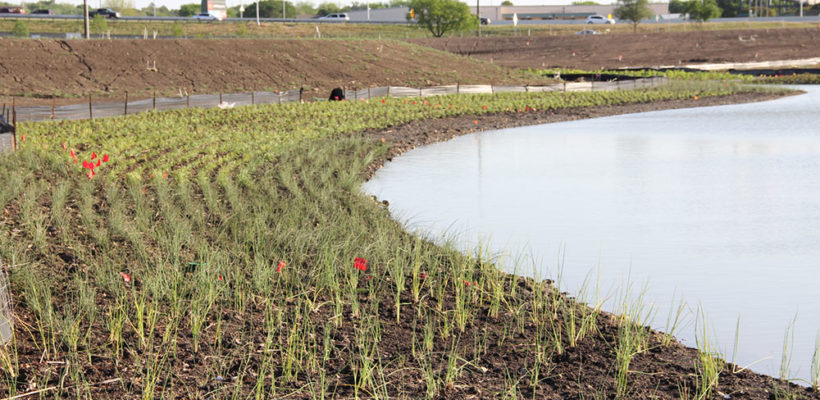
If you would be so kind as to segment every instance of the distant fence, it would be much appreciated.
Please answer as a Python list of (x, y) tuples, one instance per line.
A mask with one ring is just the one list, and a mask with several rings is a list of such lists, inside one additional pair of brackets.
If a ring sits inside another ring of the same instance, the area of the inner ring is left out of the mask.
[[(207, 94), (165, 98), (154, 98), (116, 102), (94, 102), (90, 100), (84, 103), (58, 106), (50, 105), (3, 107), (10, 121), (77, 120), (119, 116), (154, 110), (167, 110), (191, 108), (212, 108), (220, 106), (237, 106), (257, 104), (270, 104), (306, 101), (328, 100), (324, 98), (307, 98), (305, 93), (299, 90), (293, 90), (282, 92), (258, 92), (231, 94)], [(351, 90), (345, 90), (345, 97), (349, 100), (356, 100), (386, 97), (422, 97), (459, 94), (488, 94), (510, 92), (554, 92), (603, 91), (654, 87), (666, 82), (667, 78), (659, 77), (624, 81), (593, 82), (569, 82), (540, 86), (449, 85), (423, 88), (397, 87), (393, 86)]]

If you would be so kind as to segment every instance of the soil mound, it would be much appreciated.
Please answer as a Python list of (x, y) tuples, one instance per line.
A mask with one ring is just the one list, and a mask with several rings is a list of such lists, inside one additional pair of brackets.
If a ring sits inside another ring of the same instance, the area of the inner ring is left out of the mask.
[(556, 36), (526, 36), (510, 37), (419, 39), (411, 42), (459, 54), (490, 61), (503, 66), (519, 68), (577, 68), (591, 70), (631, 67), (673, 66), (686, 64), (783, 60), (811, 58), (820, 56), (820, 29), (757, 29), (751, 30), (706, 31)]
[(91, 94), (97, 97), (122, 97), (127, 90), (132, 97), (149, 96), (155, 89), (158, 94), (238, 92), (256, 90), (286, 90), (305, 87), (309, 96), (326, 97), (333, 87), (359, 88), (388, 85), (412, 87), (462, 83), (500, 84), (516, 82), (534, 84), (534, 77), (530, 74), (525, 80), (520, 73), (506, 68), (399, 41), (353, 40), (281, 40), (203, 39), (190, 40), (0, 40), (0, 96), (26, 96), (29, 102), (42, 98), (84, 97)]

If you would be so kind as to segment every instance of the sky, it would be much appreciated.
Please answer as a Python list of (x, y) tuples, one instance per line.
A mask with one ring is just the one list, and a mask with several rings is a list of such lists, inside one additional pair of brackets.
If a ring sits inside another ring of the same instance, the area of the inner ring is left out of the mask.
[[(512, 0), (515, 5), (569, 5), (573, 0)], [(178, 9), (182, 4), (199, 3), (197, 0), (155, 0), (157, 6), (165, 6), (171, 9)], [(240, 3), (245, 4), (253, 3), (254, 0), (227, 0), (228, 7), (238, 6)], [(132, 0), (137, 8), (143, 8), (148, 6), (152, 0)], [(480, 0), (481, 5), (498, 5), (504, 0)], [(99, 7), (106, 0), (89, 0), (89, 7)], [(82, 4), (82, 0), (57, 0), (58, 3)], [(327, 1), (341, 5), (348, 5), (352, 2), (349, 0), (340, 0), (336, 1), (328, 0)], [(327, 0), (307, 0), (315, 5), (326, 1)], [(607, 4), (611, 1), (603, 0), (599, 0), (598, 3), (603, 4)], [(465, 2), (470, 5), (475, 5), (475, 1)], [(298, 2), (303, 0), (288, 0), (294, 2)], [(361, 0), (362, 3), (367, 0)]]

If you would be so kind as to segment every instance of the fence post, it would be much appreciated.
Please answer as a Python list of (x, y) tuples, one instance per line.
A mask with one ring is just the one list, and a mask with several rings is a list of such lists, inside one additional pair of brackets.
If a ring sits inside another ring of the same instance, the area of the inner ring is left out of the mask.
[(187, 94), (186, 92), (186, 109), (190, 109), (190, 94)]
[(563, 92), (566, 92), (567, 91), (566, 86), (567, 88), (567, 83), (565, 80), (563, 83)]
[(368, 102), (371, 98), (371, 88), (368, 86), (367, 90), (368, 94)]
[(12, 125), (14, 128), (12, 131), (12, 151), (18, 150), (17, 149), (17, 134), (16, 136), (17, 131), (16, 110), (16, 102), (14, 97), (12, 97), (12, 107), (11, 111), (12, 117)]
[(255, 92), (253, 91), (252, 90), (251, 95), (252, 105), (255, 105)]
[(300, 104), (303, 103), (303, 87), (300, 87), (299, 92), (299, 102)]
[(459, 95), (460, 95), (460, 84), (461, 83), (457, 82), (457, 90), (456, 94)]
[(128, 91), (125, 91), (125, 98), (124, 111), (124, 115), (128, 116)]
[(390, 87), (388, 84), (387, 89), (387, 97), (390, 98)]
[(154, 89), (153, 93), (152, 104), (152, 110), (155, 110), (156, 108), (156, 92)]
[(92, 97), (90, 93), (88, 97), (89, 103), (89, 119), (93, 119), (92, 102)]
[(219, 104), (223, 103), (223, 95), (221, 91), (219, 94)]
[(419, 91), (419, 97), (422, 97), (422, 89), (420, 86)]
[(51, 120), (54, 121), (55, 119), (56, 98), (56, 97), (53, 96), (52, 98), (51, 113)]
[(277, 101), (280, 106), (281, 104), (281, 99), (282, 95), (281, 92), (277, 92), (276, 95), (277, 93)]

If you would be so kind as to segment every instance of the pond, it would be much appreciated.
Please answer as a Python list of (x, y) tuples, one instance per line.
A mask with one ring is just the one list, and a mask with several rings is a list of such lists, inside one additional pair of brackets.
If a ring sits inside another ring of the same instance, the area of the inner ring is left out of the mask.
[[(687, 323), (674, 333), (686, 344), (695, 347), (695, 331), (707, 323), (709, 337), (728, 361), (779, 377), (785, 336), (789, 335), (787, 378), (808, 380), (820, 326), (820, 87), (800, 86), (807, 94), (758, 103), (642, 113), (477, 133), (413, 150), (385, 165), (363, 189), (390, 202), (390, 212), (410, 229), (434, 238), (455, 237), (465, 249), (479, 244), (502, 256), (501, 265), (511, 272), (559, 281), (561, 289), (574, 294), (599, 286), (598, 298), (613, 298), (629, 287), (657, 312), (652, 326), (663, 330), (670, 311), (683, 298)], [(739, 341), (734, 342), (739, 317)], [(614, 300), (604, 307), (614, 311)]]

